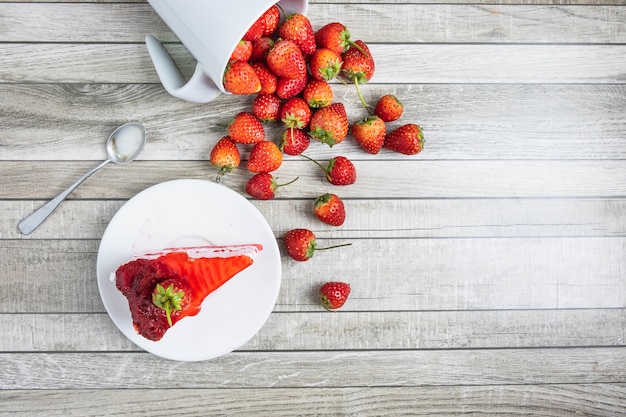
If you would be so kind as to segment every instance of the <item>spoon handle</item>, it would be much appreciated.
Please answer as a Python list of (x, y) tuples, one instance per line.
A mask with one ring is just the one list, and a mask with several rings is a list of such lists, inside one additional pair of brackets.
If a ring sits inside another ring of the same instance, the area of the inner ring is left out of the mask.
[(64, 191), (34, 212), (25, 218), (18, 224), (18, 228), (22, 234), (27, 235), (34, 231), (60, 204), (69, 194), (89, 177), (101, 168), (111, 161), (111, 159), (107, 159), (87, 173)]

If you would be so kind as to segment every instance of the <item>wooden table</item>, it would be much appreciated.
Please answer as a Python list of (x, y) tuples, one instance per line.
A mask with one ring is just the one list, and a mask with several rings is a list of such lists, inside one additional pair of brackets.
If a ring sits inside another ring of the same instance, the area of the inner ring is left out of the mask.
[[(364, 153), (349, 139), (332, 149), (314, 142), (307, 154), (322, 161), (340, 153), (354, 159), (359, 178), (353, 187), (329, 187), (313, 164), (299, 157), (287, 157), (277, 175), (301, 178), (271, 202), (252, 201), (266, 217), (277, 238), (292, 227), (312, 228), (322, 244), (352, 241), (352, 247), (317, 255), (305, 264), (282, 257), (282, 287), (272, 315), (258, 334), (240, 349), (211, 361), (175, 363), (142, 351), (124, 337), (106, 314), (97, 289), (95, 264), (100, 239), (110, 219), (129, 198), (151, 185), (177, 178), (215, 179), (207, 154), (225, 130), (215, 125), (250, 107), (251, 97), (222, 96), (210, 104), (190, 104), (170, 97), (160, 85), (142, 40), (150, 32), (165, 42), (184, 72), (191, 73), (193, 60), (145, 1), (0, 1), (0, 376), (0, 415), (21, 416), (154, 415), (243, 416), (386, 415), (471, 416), (498, 415), (568, 416), (573, 415), (626, 416), (626, 8), (623, 1), (513, 1), (447, 2), (311, 0), (309, 16), (316, 28), (335, 19), (347, 24), (354, 38), (368, 42), (378, 65), (375, 78), (362, 89), (368, 103), (385, 93), (394, 93), (406, 104), (402, 122), (417, 122), (425, 128), (426, 148), (419, 156), (407, 157), (386, 151), (374, 156)], [(33, 235), (21, 236), (16, 223), (105, 158), (104, 140), (117, 125), (135, 119), (146, 124), (150, 140), (140, 160), (126, 166), (107, 166), (86, 182)], [(311, 200), (326, 191), (338, 193), (345, 199), (349, 217), (342, 227), (324, 226), (310, 214)], [(317, 286), (329, 278), (350, 281), (354, 292), (340, 312), (324, 312), (313, 294)], [(336, 100), (345, 103), (352, 122), (365, 116), (352, 85), (334, 84)], [(222, 182), (240, 193), (249, 175), (244, 168)]]

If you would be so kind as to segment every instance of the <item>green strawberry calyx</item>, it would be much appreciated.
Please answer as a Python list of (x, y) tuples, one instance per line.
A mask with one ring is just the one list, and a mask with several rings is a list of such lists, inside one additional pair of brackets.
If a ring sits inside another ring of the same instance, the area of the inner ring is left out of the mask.
[(171, 314), (182, 309), (181, 302), (186, 293), (182, 290), (175, 292), (174, 289), (174, 285), (170, 284), (166, 290), (161, 284), (157, 284), (155, 288), (157, 292), (153, 292), (152, 299), (154, 305), (165, 310), (168, 323), (170, 327), (173, 325), (171, 318)]

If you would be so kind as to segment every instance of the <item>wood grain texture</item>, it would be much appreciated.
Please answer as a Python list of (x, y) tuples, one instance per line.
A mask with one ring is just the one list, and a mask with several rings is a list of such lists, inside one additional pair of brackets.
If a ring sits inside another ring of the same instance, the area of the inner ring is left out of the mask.
[[(311, 0), (308, 14), (316, 27), (335, 19), (347, 24), (354, 38), (368, 41), (377, 64), (375, 77), (361, 89), (370, 107), (382, 94), (395, 93), (406, 107), (400, 123), (417, 122), (425, 129), (426, 148), (414, 158), (384, 151), (377, 155), (364, 154), (351, 137), (333, 149), (314, 142), (307, 153), (322, 161), (340, 153), (350, 157), (358, 167), (358, 182), (352, 187), (329, 187), (315, 164), (290, 156), (276, 174), (282, 179), (300, 176), (297, 186), (282, 188), (274, 201), (250, 201), (266, 218), (278, 240), (287, 229), (304, 226), (316, 232), (320, 245), (351, 241), (352, 247), (319, 253), (307, 263), (292, 262), (282, 252), (282, 286), (274, 311), (258, 334), (234, 352), (211, 361), (184, 363), (162, 360), (138, 348), (122, 335), (105, 312), (97, 288), (95, 267), (100, 238), (110, 220), (128, 199), (152, 184), (179, 178), (216, 179), (207, 161), (211, 147), (226, 131), (217, 124), (250, 107), (251, 97), (223, 96), (204, 106), (170, 98), (160, 85), (142, 40), (147, 32), (162, 39), (185, 75), (191, 75), (195, 61), (144, 0), (0, 1), (0, 310), (0, 416), (163, 416), (178, 413), (201, 416), (297, 415), (378, 416), (626, 416), (626, 72), (626, 1), (552, 0), (407, 1)], [(149, 143), (140, 161), (127, 166), (108, 166), (85, 183), (33, 235), (22, 236), (15, 227), (20, 220), (105, 158), (104, 140), (117, 125), (130, 120), (142, 120), (149, 130)], [(321, 224), (311, 213), (312, 198), (330, 190), (343, 196), (349, 216), (341, 228)], [(329, 278), (350, 281), (353, 291), (347, 304), (338, 313), (323, 312), (315, 290)], [(332, 82), (336, 100), (345, 103), (351, 123), (365, 116), (353, 86)], [(243, 167), (222, 182), (242, 194), (249, 174)], [(282, 128), (266, 125), (267, 137), (275, 141)]]
[[(454, 83), (461, 79), (466, 83), (623, 83), (626, 79), (623, 69), (626, 65), (626, 45), (581, 44), (569, 45), (447, 44), (372, 44), (370, 49), (378, 64), (371, 83)], [(144, 44), (101, 44), (55, 43), (38, 44), (22, 43), (0, 43), (0, 55), (11, 55), (13, 59), (0, 61), (0, 83), (157, 83), (158, 79)], [(196, 62), (180, 44), (171, 44), (167, 48), (183, 73), (191, 74)], [(419, 56), (420, 60), (406, 60), (404, 56)]]
[[(623, 84), (541, 85), (516, 84), (510, 85), (484, 84), (475, 85), (441, 84), (370, 84), (362, 87), (363, 96), (373, 106), (378, 97), (390, 92), (401, 98), (405, 109), (401, 120), (389, 124), (388, 131), (408, 121), (419, 123), (425, 131), (426, 147), (418, 159), (436, 160), (499, 159), (626, 159), (626, 147), (622, 146), (626, 133), (626, 88)], [(62, 84), (0, 84), (0, 101), (4, 102), (0, 122), (9, 130), (0, 132), (0, 160), (97, 160), (105, 157), (104, 142), (110, 132), (123, 121), (140, 120), (147, 126), (149, 142), (141, 158), (145, 160), (207, 160), (212, 145), (227, 132), (219, 123), (227, 123), (236, 113), (249, 109), (251, 99), (231, 96), (220, 97), (209, 105), (186, 103), (168, 96), (160, 85), (142, 84)], [(311, 148), (316, 156), (328, 158), (340, 152), (359, 159), (406, 159), (387, 150), (376, 156), (363, 153), (350, 137), (333, 148), (314, 143)], [(343, 102), (352, 123), (365, 116), (352, 85), (333, 84), (336, 100)], [(281, 127), (265, 124), (267, 138), (277, 141), (282, 131)]]
[[(321, 253), (304, 263), (289, 262), (289, 258), (283, 253), (283, 281), (275, 311), (319, 311), (319, 301), (314, 291), (329, 277), (350, 281), (354, 289), (346, 311), (461, 310), (494, 309), (585, 308), (626, 308), (626, 264), (617, 262), (626, 249), (626, 239), (622, 237), (609, 238), (499, 238), (419, 239), (353, 239), (349, 248)], [(0, 290), (5, 294), (18, 292), (19, 297), (7, 297), (0, 306), (2, 312), (34, 313), (39, 312), (103, 312), (96, 281), (97, 240), (0, 240), (0, 264), (5, 275), (0, 284)], [(346, 240), (320, 239), (321, 247)], [(68, 266), (72, 265), (70, 278)]]
[(395, 386), (400, 387), (482, 385), (587, 384), (626, 383), (626, 363), (623, 359), (623, 348), (597, 348), (567, 348), (567, 360), (561, 351), (553, 349), (415, 350), (355, 351), (270, 352), (239, 352), (226, 355), (211, 361), (197, 362), (180, 362), (161, 360), (148, 353), (48, 353), (44, 355), (33, 353), (1, 353), (0, 370), (5, 377), (0, 383), (1, 389), (90, 389), (151, 388), (156, 389), (199, 388), (244, 388), (365, 387)]
[[(298, 227), (305, 227), (315, 231), (318, 238), (392, 238), (517, 237), (626, 237), (626, 226), (623, 221), (626, 211), (626, 199), (553, 199), (379, 199), (375, 200), (359, 199), (345, 199), (344, 203), (348, 211), (345, 223), (340, 227), (332, 227), (319, 222), (312, 212), (313, 199), (288, 199), (278, 198), (270, 202), (251, 199), (251, 203), (260, 211), (275, 231), (277, 239), (284, 231)], [(100, 239), (108, 223), (126, 200), (72, 200), (64, 202), (51, 218), (30, 235), (22, 236), (17, 229), (17, 224), (41, 202), (0, 200), (0, 239)], [(411, 213), (411, 217), (402, 214)]]
[[(626, 309), (580, 309), (440, 311), (418, 311), (378, 312), (345, 311), (335, 314), (328, 314), (319, 307), (316, 311), (295, 313), (291, 312), (274, 312), (257, 335), (237, 350), (242, 351), (354, 350), (439, 349), (530, 348), (545, 347), (558, 348), (588, 346), (626, 346)], [(106, 313), (92, 314), (88, 313), (50, 314), (0, 314), (0, 326), (15, 330), (0, 339), (0, 350), (15, 352), (62, 352), (135, 351), (140, 350), (120, 333)]]
[[(8, 391), (0, 392), (0, 400), (4, 405), (1, 415), (32, 417), (63, 417), (148, 415), (166, 417), (175, 412), (190, 416), (247, 416), (255, 414), (290, 417), (294, 415), (306, 417), (334, 415), (371, 416), (481, 417), (487, 415), (495, 415), (504, 417), (581, 415), (594, 417), (623, 416), (626, 405), (626, 384), (553, 384), (546, 385), (448, 386), (324, 388), (275, 388), (259, 390), (241, 389), (188, 389), (166, 390), (154, 389), (88, 390), (72, 391), (58, 390)], [(584, 401), (579, 398), (591, 398)]]
[[(396, 3), (392, 8), (388, 4), (369, 3), (311, 3), (307, 15), (316, 29), (333, 20), (333, 16), (341, 16), (341, 22), (347, 26), (356, 39), (376, 43), (412, 42), (417, 43), (471, 43), (480, 42), (499, 43), (623, 43), (626, 39), (623, 23), (626, 19), (626, 11), (621, 7), (613, 5), (594, 7), (564, 5), (560, 6), (543, 5), (537, 6), (503, 5), (424, 4)], [(114, 3), (110, 4), (88, 3), (82, 4), (8, 3), (3, 6), (3, 12), (0, 16), (0, 27), (7, 27), (0, 34), (0, 41), (23, 42), (71, 42), (76, 39), (97, 43), (143, 42), (146, 33), (152, 33), (163, 42), (177, 42), (176, 37), (147, 3)]]

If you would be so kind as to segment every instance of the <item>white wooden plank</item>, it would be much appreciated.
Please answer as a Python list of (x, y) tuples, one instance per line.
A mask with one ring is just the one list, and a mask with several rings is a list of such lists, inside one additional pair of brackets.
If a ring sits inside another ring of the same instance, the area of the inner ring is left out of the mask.
[[(408, 41), (435, 43), (501, 42), (532, 43), (541, 42), (582, 43), (623, 43), (626, 39), (626, 32), (620, 29), (626, 19), (626, 11), (618, 6), (589, 7), (564, 5), (558, 6), (491, 5), (487, 6), (456, 4), (395, 4), (392, 8), (387, 4), (368, 3), (311, 3), (307, 15), (316, 29), (333, 20), (339, 20), (349, 28), (354, 39), (362, 39), (367, 42), (388, 43)], [(0, 16), (0, 27), (6, 28), (0, 35), (0, 41), (23, 42), (71, 42), (78, 38), (88, 42), (141, 42), (147, 33), (152, 33), (163, 41), (176, 41), (175, 37), (149, 5), (132, 3), (108, 4), (89, 3), (83, 4), (25, 3), (6, 3)]]
[[(349, 186), (334, 186), (328, 183), (321, 169), (313, 163), (302, 158), (284, 161), (280, 169), (273, 174), (283, 179), (299, 178), (297, 184), (280, 189), (281, 198), (314, 198), (326, 192), (335, 192), (343, 198), (366, 198), (370, 199), (401, 198), (576, 198), (584, 197), (623, 198), (626, 194), (626, 163), (622, 161), (435, 161), (422, 160), (417, 156), (404, 158), (401, 162), (394, 160), (353, 160), (357, 173), (357, 182)], [(206, 161), (172, 161), (165, 164), (160, 161), (138, 161), (122, 166), (111, 165), (98, 172), (72, 193), (71, 198), (86, 199), (128, 199), (144, 189), (161, 182), (183, 178), (215, 180), (215, 169)], [(0, 199), (51, 199), (98, 163), (91, 162), (0, 162), (0, 176), (10, 185), (0, 191)], [(251, 174), (244, 169), (240, 169), (221, 180), (223, 185), (242, 193)], [(46, 172), (46, 177), (34, 181), (33, 173)], [(33, 209), (42, 203), (33, 202)]]
[(485, 385), (626, 383), (626, 364), (623, 347), (612, 348), (520, 349), (489, 350), (375, 351), (282, 352), (232, 353), (210, 361), (198, 362), (181, 362), (162, 360), (149, 353), (3, 353), (0, 370), (5, 377), (0, 382), (0, 389), (101, 389), (142, 388), (165, 389), (190, 388), (242, 388), (371, 387), (394, 386), (398, 387)]
[[(626, 65), (626, 45), (530, 45), (372, 44), (370, 50), (378, 66), (371, 83), (608, 83), (624, 83), (623, 69)], [(0, 55), (12, 56), (11, 60), (0, 60), (0, 83), (157, 83), (158, 79), (144, 44), (93, 44), (53, 43), (47, 44), (5, 43), (0, 45)], [(175, 61), (187, 75), (191, 73), (195, 64), (189, 53), (180, 45), (173, 44), (168, 47)], [(420, 59), (406, 59), (407, 55)]]
[[(346, 221), (341, 227), (327, 226), (311, 215), (314, 199), (278, 199), (269, 202), (249, 200), (261, 212), (280, 238), (279, 231), (302, 227), (313, 229), (319, 238), (441, 238), (464, 237), (579, 237), (626, 236), (626, 226), (623, 220), (626, 213), (626, 200), (622, 199), (404, 199), (382, 200), (352, 199), (344, 201), (347, 211)], [(37, 203), (26, 201), (0, 200), (0, 239), (100, 239), (108, 223), (126, 200), (70, 200), (63, 203), (50, 220), (43, 223), (32, 235), (23, 236), (16, 227), (19, 221), (31, 213)], [(407, 217), (401, 213), (413, 213)]]
[[(238, 350), (245, 351), (348, 350), (508, 348), (605, 346), (623, 346), (626, 327), (626, 309), (595, 309), (480, 311), (441, 311), (357, 312), (345, 311), (330, 313), (321, 309), (315, 313), (274, 312), (256, 336)], [(141, 350), (122, 335), (105, 313), (52, 314), (0, 314), (0, 328), (13, 330), (0, 339), (0, 351), (23, 352), (38, 352), (137, 351)]]
[(514, 417), (523, 414), (548, 417), (560, 417), (564, 415), (583, 415), (591, 417), (622, 416), (626, 405), (626, 384), (556, 384), (542, 385), (456, 386), (323, 388), (319, 387), (304, 388), (240, 389), (185, 389), (55, 390), (17, 390), (0, 392), (3, 409), (0, 413), (16, 417), (82, 417), (95, 414), (110, 416), (126, 416), (130, 415), (157, 416), (174, 413), (189, 416), (238, 416), (247, 417), (254, 414), (291, 417), (295, 415), (309, 417), (326, 415), (341, 416), (352, 415), (454, 417), (477, 417), (489, 414), (505, 417)]
[[(408, 122), (419, 123), (425, 131), (427, 146), (419, 159), (626, 159), (626, 147), (622, 146), (626, 133), (626, 85), (565, 85), (437, 84), (433, 85), (397, 84), (370, 84), (362, 87), (363, 96), (372, 106), (381, 95), (392, 93), (402, 100), (405, 111), (400, 121), (388, 125), (389, 130)], [(251, 97), (224, 96), (207, 105), (197, 105), (172, 98), (158, 85), (86, 85), (10, 84), (0, 86), (0, 123), (7, 129), (0, 133), (0, 160), (95, 160), (104, 158), (104, 140), (117, 124), (130, 120), (141, 120), (149, 131), (149, 143), (142, 157), (146, 160), (207, 160), (212, 145), (227, 132), (218, 122), (226, 123), (238, 112), (250, 109)], [(366, 115), (352, 85), (334, 84), (335, 100), (344, 103), (351, 123)], [(327, 158), (340, 150), (364, 159), (401, 158), (389, 152), (371, 156), (362, 151), (350, 136), (335, 148), (311, 147)], [(276, 141), (283, 129), (266, 124), (267, 139)]]
[[(626, 239), (621, 237), (610, 238), (489, 238), (445, 239), (318, 239), (320, 248), (335, 243), (352, 242), (353, 246), (319, 253), (307, 262), (295, 262), (283, 254), (282, 285), (275, 311), (319, 311), (320, 307), (315, 292), (325, 280), (338, 279), (352, 283), (351, 301), (344, 307), (344, 311), (386, 311), (580, 308), (626, 308), (626, 262), (621, 261), (626, 249)], [(0, 270), (3, 274), (0, 284), (0, 294), (16, 294), (6, 298), (0, 306), (0, 312), (53, 313), (103, 312), (96, 281), (95, 269), (98, 241), (88, 240), (65, 241), (3, 240), (0, 244)]]

